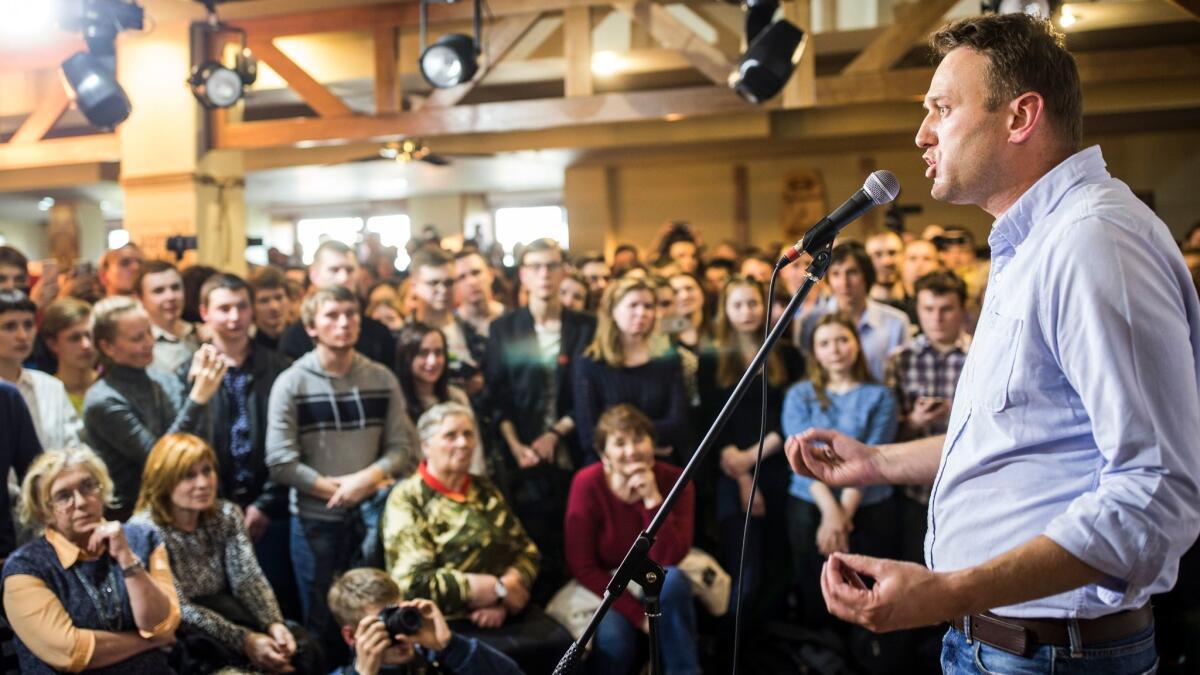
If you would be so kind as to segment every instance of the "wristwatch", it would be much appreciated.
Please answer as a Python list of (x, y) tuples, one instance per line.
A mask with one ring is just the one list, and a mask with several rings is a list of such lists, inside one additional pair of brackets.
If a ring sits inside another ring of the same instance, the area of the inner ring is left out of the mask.
[(126, 567), (121, 568), (121, 571), (123, 578), (130, 578), (141, 572), (146, 570), (140, 561), (135, 561), (135, 562)]
[(495, 585), (495, 594), (499, 601), (503, 602), (506, 598), (508, 593), (507, 589), (502, 579), (498, 578)]

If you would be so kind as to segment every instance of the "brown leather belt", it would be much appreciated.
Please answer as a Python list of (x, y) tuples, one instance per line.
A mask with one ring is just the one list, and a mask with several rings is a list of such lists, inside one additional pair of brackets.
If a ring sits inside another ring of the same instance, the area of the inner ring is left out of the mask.
[[(1073, 646), (1070, 634), (1070, 619), (1022, 619), (996, 616), (990, 613), (976, 614), (953, 621), (953, 627), (967, 637), (1019, 656), (1029, 656), (1039, 646), (1045, 645), (1063, 647)], [(1079, 628), (1077, 644), (1082, 647), (1117, 641), (1137, 634), (1148, 628), (1153, 623), (1153, 611), (1147, 603), (1140, 608), (1093, 619), (1075, 621)]]

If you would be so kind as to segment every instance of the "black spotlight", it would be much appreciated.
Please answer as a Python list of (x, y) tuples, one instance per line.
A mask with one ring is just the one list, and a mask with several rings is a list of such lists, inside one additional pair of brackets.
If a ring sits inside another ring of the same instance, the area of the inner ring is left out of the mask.
[(751, 43), (762, 31), (771, 24), (779, 7), (778, 0), (746, 0), (744, 5), (745, 19), (745, 32), (747, 44)]
[(793, 73), (800, 54), (799, 49), (804, 37), (804, 32), (786, 20), (780, 20), (761, 30), (750, 43), (740, 60), (731, 85), (741, 97), (752, 103), (762, 103), (777, 95)]
[(105, 129), (112, 129), (125, 120), (131, 112), (131, 104), (126, 94), (116, 80), (114, 67), (105, 61), (111, 61), (85, 52), (79, 52), (67, 59), (62, 65), (62, 73), (71, 90), (75, 93), (75, 103), (91, 125)]
[(420, 68), (424, 79), (436, 88), (449, 88), (470, 80), (478, 70), (478, 64), (475, 43), (470, 37), (460, 34), (447, 34), (440, 37), (436, 42), (425, 49), (420, 58)]
[[(419, 29), (421, 53), (419, 60), (419, 66), (423, 77), (434, 88), (449, 88), (470, 81), (478, 71), (478, 59), (481, 47), (481, 21), (480, 0), (475, 0), (473, 17), (474, 29), (474, 38), (461, 34), (445, 34), (426, 48), (427, 8), (428, 4), (439, 0), (420, 0)], [(450, 4), (456, 0), (441, 0), (440, 4)]]
[[(257, 76), (257, 63), (246, 45), (246, 34), (244, 30), (220, 22), (217, 16), (214, 2), (205, 2), (208, 12), (206, 21), (192, 23), (190, 30), (192, 61), (193, 65), (187, 81), (196, 99), (206, 108), (230, 108), (243, 98), (245, 87), (253, 84)], [(232, 68), (210, 58), (214, 36), (231, 33), (238, 35), (240, 44), (235, 63)]]

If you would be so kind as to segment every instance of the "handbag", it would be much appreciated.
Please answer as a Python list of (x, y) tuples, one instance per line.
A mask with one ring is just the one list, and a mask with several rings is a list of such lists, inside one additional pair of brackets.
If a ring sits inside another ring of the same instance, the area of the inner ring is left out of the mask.
[(714, 617), (721, 617), (728, 611), (731, 589), (731, 577), (711, 555), (701, 549), (693, 547), (688, 554), (675, 566), (688, 577), (694, 594)]
[(574, 579), (570, 579), (552, 598), (545, 610), (548, 615), (562, 625), (571, 635), (574, 640), (578, 640), (582, 635), (592, 616), (601, 604), (601, 598)]

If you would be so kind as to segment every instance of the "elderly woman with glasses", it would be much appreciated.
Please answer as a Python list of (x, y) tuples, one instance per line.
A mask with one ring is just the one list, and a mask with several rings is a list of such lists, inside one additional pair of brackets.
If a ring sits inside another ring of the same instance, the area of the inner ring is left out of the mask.
[(407, 599), (424, 598), (435, 602), (450, 621), (451, 630), (490, 644), (515, 660), (527, 672), (550, 672), (570, 641), (570, 634), (528, 601), (542, 556), (494, 484), (488, 478), (469, 474), (472, 458), (478, 450), (477, 430), (471, 410), (458, 402), (437, 403), (419, 417), (418, 430), (424, 458), (415, 474), (397, 484), (388, 498), (382, 525), (387, 569)]
[(172, 673), (164, 648), (172, 644), (181, 613), (165, 546), (152, 528), (103, 520), (104, 506), (112, 497), (112, 482), (102, 461), (87, 448), (45, 452), (29, 468), (22, 486), (20, 512), (21, 520), (42, 534), (13, 553), (3, 565), (3, 606), (17, 639), (16, 646), (22, 673), (86, 672), (131, 674)]

